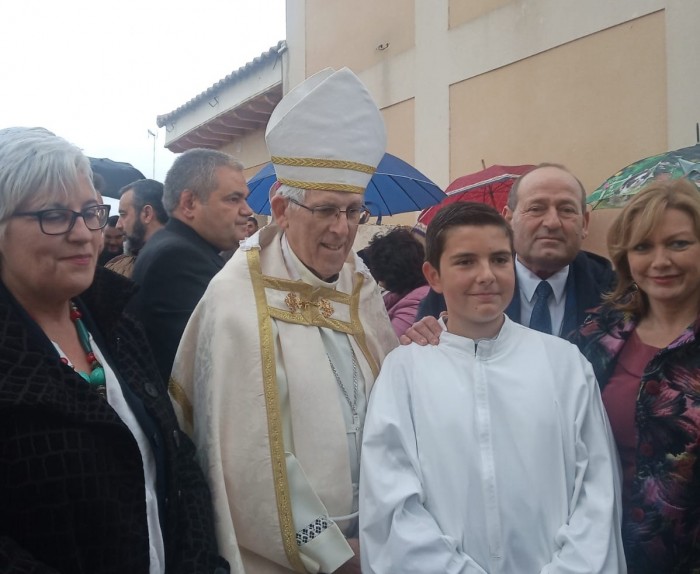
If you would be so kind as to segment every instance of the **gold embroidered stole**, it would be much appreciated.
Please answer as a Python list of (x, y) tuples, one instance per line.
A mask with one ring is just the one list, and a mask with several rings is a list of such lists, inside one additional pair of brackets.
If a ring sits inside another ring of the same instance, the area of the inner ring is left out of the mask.
[(354, 337), (375, 378), (378, 373), (378, 366), (368, 349), (364, 330), (359, 318), (359, 304), (363, 278), (361, 274), (357, 274), (351, 295), (331, 288), (315, 287), (302, 281), (276, 278), (263, 275), (261, 267), (259, 250), (253, 249), (247, 252), (248, 265), (250, 272), (258, 317), (264, 388), (275, 490), (283, 542), (290, 563), (296, 570), (304, 572), (299, 555), (292, 515), (286, 468), (282, 422), (276, 377), (275, 352), (272, 336), (272, 319), (295, 324), (328, 328)]

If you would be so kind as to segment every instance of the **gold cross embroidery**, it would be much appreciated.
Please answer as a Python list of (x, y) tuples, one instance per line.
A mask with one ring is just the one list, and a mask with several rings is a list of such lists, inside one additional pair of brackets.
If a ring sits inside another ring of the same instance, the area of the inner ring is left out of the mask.
[(320, 313), (324, 318), (328, 318), (332, 316), (334, 312), (334, 309), (330, 301), (324, 298), (320, 298), (318, 302), (314, 302), (302, 299), (298, 293), (294, 292), (290, 292), (286, 296), (284, 301), (291, 311), (295, 313), (310, 306), (314, 306), (318, 308)]

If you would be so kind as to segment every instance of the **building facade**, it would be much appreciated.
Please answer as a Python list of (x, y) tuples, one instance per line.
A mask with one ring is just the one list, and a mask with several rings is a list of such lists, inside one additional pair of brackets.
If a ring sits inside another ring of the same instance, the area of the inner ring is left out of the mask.
[[(268, 159), (264, 144), (265, 110), (303, 79), (326, 67), (350, 67), (366, 83), (384, 114), (388, 135), (388, 151), (415, 165), (444, 189), (453, 179), (492, 164), (514, 165), (547, 161), (566, 164), (591, 191), (620, 168), (642, 157), (695, 143), (700, 113), (700, 44), (700, 3), (684, 0), (440, 0), (287, 0), (287, 39), (173, 113), (157, 118), (166, 128), (166, 146), (175, 152), (206, 143), (239, 156), (252, 173)], [(597, 210), (592, 213), (591, 232), (585, 247), (605, 254), (605, 231), (615, 210)], [(392, 223), (415, 223), (416, 213), (394, 217)], [(253, 118), (261, 124), (245, 123), (247, 106), (261, 114)], [(224, 134), (218, 134), (223, 123), (235, 125)], [(238, 109), (236, 122), (226, 117)], [(207, 141), (207, 130), (219, 137)]]

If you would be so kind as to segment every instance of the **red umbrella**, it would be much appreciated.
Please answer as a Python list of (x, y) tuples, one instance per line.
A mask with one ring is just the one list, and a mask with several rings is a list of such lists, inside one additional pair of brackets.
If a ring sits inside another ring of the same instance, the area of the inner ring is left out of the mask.
[(507, 201), (508, 194), (513, 183), (517, 178), (533, 169), (534, 165), (508, 166), (494, 165), (478, 172), (459, 177), (448, 186), (446, 190), (447, 197), (438, 204), (422, 211), (414, 230), (425, 236), (426, 228), (438, 211), (446, 205), (460, 201), (471, 201), (485, 203), (492, 206), (501, 213)]

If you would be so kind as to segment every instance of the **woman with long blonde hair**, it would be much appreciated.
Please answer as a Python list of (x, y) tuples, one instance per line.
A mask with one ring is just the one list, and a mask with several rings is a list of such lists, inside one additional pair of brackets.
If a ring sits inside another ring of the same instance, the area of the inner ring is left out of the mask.
[(620, 454), (623, 471), (623, 537), (629, 572), (688, 573), (700, 570), (700, 192), (692, 182), (682, 179), (652, 182), (625, 206), (609, 229), (608, 248), (619, 278), (615, 289), (579, 330), (574, 340), (593, 365)]

